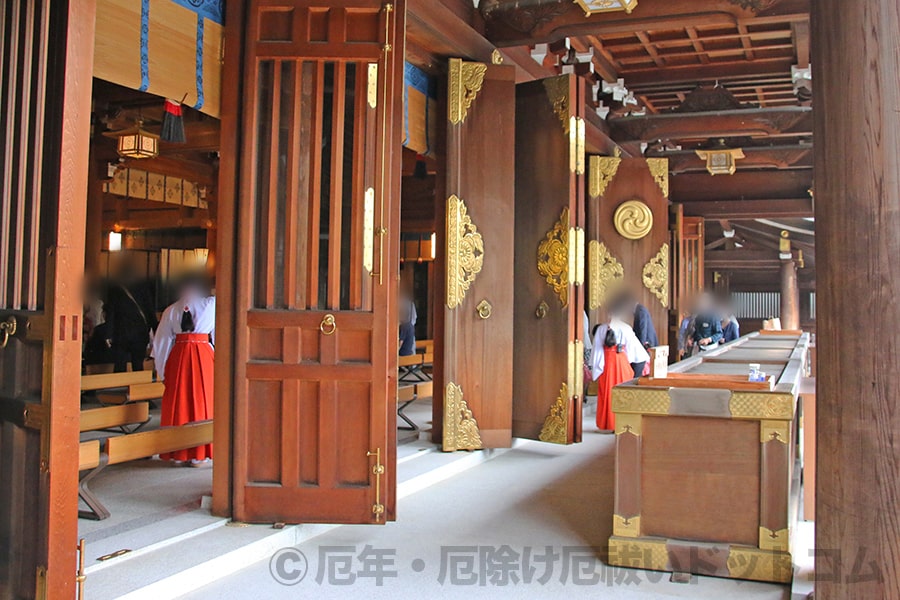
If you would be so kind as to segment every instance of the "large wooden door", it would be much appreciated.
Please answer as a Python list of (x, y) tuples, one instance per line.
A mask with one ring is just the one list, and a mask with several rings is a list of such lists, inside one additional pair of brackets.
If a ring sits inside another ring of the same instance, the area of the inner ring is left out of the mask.
[(443, 286), (444, 322), (442, 444), (444, 450), (509, 447), (512, 439), (514, 214), (515, 188), (515, 69), (511, 67), (450, 59), (448, 76), (447, 195), (445, 209), (439, 217), (445, 268)]
[(233, 516), (242, 521), (377, 523), (394, 517), (396, 440), (395, 405), (397, 338), (396, 296), (399, 234), (399, 85), (402, 80), (405, 3), (353, 0), (337, 3), (318, 0), (254, 0), (249, 2), (244, 27), (242, 142), (237, 193), (234, 351), (235, 355), (233, 425)]
[(584, 122), (578, 115), (583, 82), (571, 74), (517, 85), (516, 121), (515, 296), (513, 435), (520, 437), (558, 443), (580, 442), (583, 375), (583, 337), (582, 316), (584, 301), (580, 286), (583, 280), (583, 228)]
[(83, 270), (91, 99), (91, 71), (94, 41), (93, 1), (80, 4), (37, 0), (30, 2), (7, 2), (0, 9), (0, 73), (2, 77), (0, 167), (0, 598), (74, 598), (76, 588), (78, 435)]

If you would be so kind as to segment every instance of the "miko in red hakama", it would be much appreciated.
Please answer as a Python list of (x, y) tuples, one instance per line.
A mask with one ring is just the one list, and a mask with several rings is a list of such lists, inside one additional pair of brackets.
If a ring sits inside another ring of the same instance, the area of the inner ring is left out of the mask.
[(599, 430), (615, 430), (615, 419), (611, 405), (611, 396), (613, 387), (634, 378), (634, 372), (625, 352), (619, 352), (616, 345), (610, 347), (604, 347), (604, 369), (598, 379), (598, 401), (596, 417), (596, 424)]
[[(165, 392), (162, 400), (161, 419), (161, 427), (178, 426), (193, 422), (213, 419), (213, 379), (214, 353), (209, 334), (185, 333), (178, 333), (165, 366)], [(182, 461), (212, 459), (212, 445), (208, 444), (190, 449), (170, 453), (160, 454), (160, 459)]]

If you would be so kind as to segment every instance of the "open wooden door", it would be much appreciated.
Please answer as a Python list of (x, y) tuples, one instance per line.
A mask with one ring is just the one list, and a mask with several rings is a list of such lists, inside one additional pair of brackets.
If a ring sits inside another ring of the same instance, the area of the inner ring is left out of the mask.
[(517, 85), (516, 119), (515, 300), (513, 435), (520, 437), (564, 444), (580, 441), (583, 388), (583, 297), (581, 286), (584, 276), (583, 198), (584, 152), (584, 122), (578, 115), (583, 83), (579, 77), (563, 76)]
[(338, 3), (315, 0), (251, 0), (244, 21), (244, 57), (242, 94), (241, 149), (237, 188), (233, 408), (233, 517), (244, 522), (378, 523), (394, 517), (396, 444), (396, 363), (398, 336), (396, 297), (399, 242), (399, 130), (405, 8), (403, 0), (386, 5), (377, 0), (348, 0)]
[(0, 599), (75, 598), (76, 589), (76, 563), (78, 498), (80, 381), (83, 273), (89, 137), (91, 117), (91, 72), (94, 42), (93, 2), (82, 4), (38, 0), (5, 3), (0, 11), (0, 69), (3, 93), (0, 103), (0, 126), (5, 134), (0, 145), (0, 327)]
[(444, 334), (442, 446), (445, 451), (484, 448), (509, 447), (512, 441), (514, 237), (515, 172), (515, 69), (511, 67), (450, 59), (448, 79), (447, 196), (445, 209), (438, 219), (444, 250)]

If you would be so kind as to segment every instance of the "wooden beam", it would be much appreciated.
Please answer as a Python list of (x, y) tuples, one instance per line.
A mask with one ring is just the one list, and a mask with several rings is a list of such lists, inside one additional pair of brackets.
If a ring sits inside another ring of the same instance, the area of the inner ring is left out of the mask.
[[(737, 167), (739, 171), (744, 170), (767, 168), (787, 169), (792, 168), (813, 168), (812, 145), (808, 144), (798, 145), (747, 147), (743, 148), (745, 158), (737, 160)], [(674, 174), (682, 174), (690, 172), (706, 172), (706, 161), (702, 159), (692, 149), (682, 151), (668, 152), (659, 155), (668, 158), (670, 172)]]
[(714, 270), (771, 269), (778, 273), (781, 263), (776, 252), (769, 250), (751, 250), (739, 249), (737, 250), (725, 250), (706, 252), (704, 258), (704, 264), (705, 268)]
[(664, 69), (654, 68), (627, 70), (621, 73), (628, 87), (637, 91), (645, 91), (664, 84), (697, 85), (704, 83), (712, 83), (738, 77), (748, 77), (790, 74), (794, 61), (793, 57), (759, 58), (751, 62), (747, 60), (710, 63), (709, 65), (669, 66)]
[(164, 156), (159, 156), (155, 158), (141, 159), (129, 159), (119, 164), (124, 167), (144, 170), (153, 173), (176, 177), (211, 187), (215, 186), (218, 177), (217, 170), (211, 164), (172, 158)]
[(718, 201), (695, 201), (682, 203), (685, 216), (697, 216), (712, 219), (726, 218), (731, 219), (782, 218), (804, 218), (814, 216), (813, 202), (809, 197), (789, 199), (757, 199)]
[(675, 202), (683, 202), (741, 200), (750, 198), (789, 199), (808, 197), (808, 191), (812, 184), (813, 173), (811, 169), (779, 171), (754, 171), (738, 172), (733, 175), (712, 176), (707, 173), (678, 175), (670, 178), (670, 199)]

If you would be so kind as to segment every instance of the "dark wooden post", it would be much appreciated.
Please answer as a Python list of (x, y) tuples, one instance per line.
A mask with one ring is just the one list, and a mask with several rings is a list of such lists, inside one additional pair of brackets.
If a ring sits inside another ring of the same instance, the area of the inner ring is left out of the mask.
[(797, 266), (794, 260), (783, 260), (781, 268), (781, 306), (780, 317), (782, 328), (786, 330), (795, 330), (800, 328), (799, 307), (799, 290)]
[(811, 3), (815, 74), (814, 88), (818, 309), (818, 434), (816, 532), (817, 600), (900, 598), (900, 444), (896, 441), (900, 426), (900, 345), (895, 328), (900, 319), (900, 142), (900, 91), (896, 79), (900, 68), (900, 8), (896, 0), (821, 0)]

